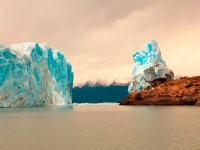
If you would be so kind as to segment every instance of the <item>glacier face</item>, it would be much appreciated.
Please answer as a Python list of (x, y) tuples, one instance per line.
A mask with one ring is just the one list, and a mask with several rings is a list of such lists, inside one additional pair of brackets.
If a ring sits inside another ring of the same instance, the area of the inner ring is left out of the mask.
[(41, 44), (29, 42), (24, 43), (11, 45), (7, 47), (3, 45), (0, 45), (0, 107), (31, 107), (46, 106), (63, 105), (72, 103), (72, 98), (73, 76), (72, 67), (70, 63), (66, 60), (65, 56), (58, 50), (54, 50), (50, 47), (45, 44)]
[(130, 85), (129, 84), (128, 92), (130, 93), (134, 91), (138, 91), (147, 89), (148, 90), (152, 89), (159, 84), (168, 80), (172, 80), (174, 76), (172, 70), (168, 69), (167, 65), (166, 67), (166, 63), (162, 58), (160, 49), (158, 46), (157, 42), (155, 40), (151, 40), (147, 43), (149, 44), (144, 45), (141, 50), (138, 51), (133, 55), (134, 65), (132, 72), (132, 81)]

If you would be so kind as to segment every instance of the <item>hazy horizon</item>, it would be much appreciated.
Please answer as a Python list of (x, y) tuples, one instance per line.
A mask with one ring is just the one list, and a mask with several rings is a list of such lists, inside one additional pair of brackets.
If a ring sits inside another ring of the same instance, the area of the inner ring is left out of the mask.
[(96, 1), (90, 0), (79, 0), (75, 1), (65, 0), (43, 0), (39, 1), (23, 0), (0, 0), (0, 16), (1, 20), (0, 29), (0, 44), (9, 45), (16, 43), (21, 43), (27, 41), (42, 43), (46, 43), (54, 49), (58, 49), (65, 53), (69, 62), (71, 62), (75, 76), (75, 83), (83, 82), (92, 78), (107, 78), (111, 79), (118, 78), (131, 78), (131, 73), (133, 65), (132, 55), (151, 39), (156, 40), (161, 50), (163, 59), (166, 61), (168, 67), (174, 71), (175, 75), (190, 76), (200, 75), (200, 70), (196, 67), (200, 59), (200, 47), (199, 43), (200, 35), (200, 8), (200, 0), (194, 0), (189, 1), (185, 0), (170, 0), (166, 1), (162, 0), (144, 0), (140, 1), (132, 0), (100, 0)]

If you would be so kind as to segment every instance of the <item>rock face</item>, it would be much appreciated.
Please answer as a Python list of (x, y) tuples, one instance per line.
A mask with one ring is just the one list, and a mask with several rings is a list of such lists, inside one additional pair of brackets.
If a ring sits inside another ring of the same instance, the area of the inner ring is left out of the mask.
[(73, 74), (71, 65), (67, 61), (65, 57), (61, 52), (57, 50), (53, 50), (48, 46), (46, 44), (42, 44), (26, 42), (26, 43), (12, 45), (9, 47), (3, 46), (5, 45), (0, 45), (0, 107), (27, 107), (44, 106), (63, 105), (71, 103), (73, 82)]
[(198, 77), (183, 77), (177, 80), (169, 81), (163, 83), (157, 86), (152, 90), (145, 90), (131, 93), (119, 104), (122, 105), (196, 105), (200, 106), (200, 76), (196, 76)]
[(158, 85), (164, 82), (172, 80), (174, 76), (173, 71), (167, 68), (165, 61), (163, 60), (161, 56), (161, 52), (156, 41), (152, 40), (150, 40), (147, 45), (144, 45), (141, 50), (138, 51), (133, 55), (134, 65), (132, 72), (132, 81), (130, 85), (129, 86), (128, 91), (129, 93), (142, 90), (150, 90), (157, 86)]

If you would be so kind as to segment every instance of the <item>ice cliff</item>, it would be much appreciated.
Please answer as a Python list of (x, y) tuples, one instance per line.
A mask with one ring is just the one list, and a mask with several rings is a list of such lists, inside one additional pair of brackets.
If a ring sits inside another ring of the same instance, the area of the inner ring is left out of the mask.
[(54, 50), (50, 47), (45, 44), (42, 44), (27, 42), (24, 43), (11, 45), (8, 47), (0, 44), (0, 107), (27, 107), (46, 106), (63, 105), (72, 103), (72, 99), (73, 76), (72, 67), (70, 63), (66, 60), (65, 55), (58, 50)]
[(134, 91), (146, 90), (150, 90), (161, 83), (170, 80), (172, 80), (174, 76), (173, 71), (167, 68), (166, 63), (161, 56), (161, 52), (156, 41), (155, 40), (151, 40), (147, 43), (149, 44), (144, 45), (141, 50), (138, 51), (133, 55), (134, 65), (132, 72), (132, 81), (130, 85), (129, 84), (128, 92), (130, 93)]

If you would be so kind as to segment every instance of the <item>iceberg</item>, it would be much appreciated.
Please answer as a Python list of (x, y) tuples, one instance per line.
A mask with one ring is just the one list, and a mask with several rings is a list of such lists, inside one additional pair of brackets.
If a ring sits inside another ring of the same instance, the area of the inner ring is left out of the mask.
[(67, 60), (64, 54), (63, 54), (58, 50), (54, 50), (50, 47), (43, 43), (42, 44), (30, 42), (27, 42), (19, 44), (15, 44), (8, 46), (0, 45), (0, 107), (35, 107), (50, 106), (72, 104), (72, 95), (73, 79), (74, 75), (72, 71), (72, 66)]
[(138, 91), (143, 90), (150, 90), (152, 89), (161, 83), (164, 82), (171, 80), (173, 80), (174, 76), (174, 74), (172, 70), (167, 67), (166, 63), (161, 56), (161, 52), (156, 41), (155, 40), (151, 40), (147, 43), (149, 44), (144, 45), (141, 50), (137, 51), (133, 56), (134, 64), (132, 72), (132, 81), (129, 86), (128, 89), (128, 91), (129, 93)]

